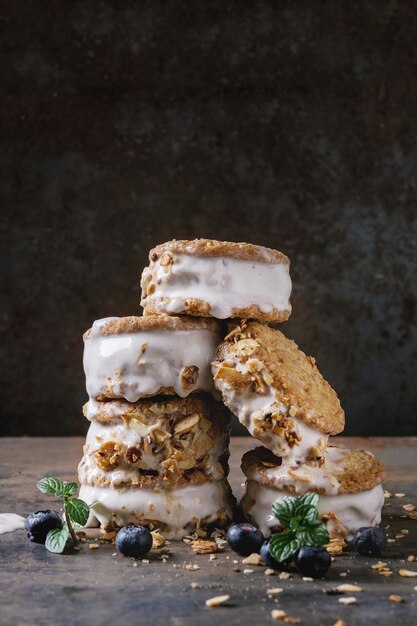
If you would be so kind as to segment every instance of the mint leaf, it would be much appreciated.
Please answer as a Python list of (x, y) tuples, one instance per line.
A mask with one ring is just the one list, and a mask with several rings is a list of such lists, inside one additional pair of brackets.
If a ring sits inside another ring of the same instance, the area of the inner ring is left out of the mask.
[(45, 494), (61, 497), (62, 492), (64, 491), (65, 485), (64, 481), (61, 480), (54, 477), (45, 477), (37, 482), (37, 486), (40, 491)]
[(82, 526), (86, 525), (89, 515), (89, 506), (81, 499), (74, 498), (69, 500), (64, 503), (64, 509), (66, 513), (72, 521)]
[(294, 516), (295, 498), (288, 496), (276, 501), (272, 505), (272, 511), (274, 515), (283, 527), (289, 527), (291, 519)]
[(330, 542), (330, 538), (328, 532), (324, 523), (319, 520), (317, 520), (309, 524), (303, 531), (308, 534), (306, 538), (307, 542), (302, 545), (321, 546)]
[(306, 504), (305, 505), (297, 506), (295, 507), (296, 511), (295, 516), (296, 514), (296, 519), (302, 520), (309, 523), (318, 520), (318, 509), (314, 506)]
[(302, 547), (297, 538), (297, 533), (290, 531), (286, 531), (272, 535), (269, 546), (270, 551), (274, 559), (279, 562), (283, 562), (291, 557)]
[(319, 501), (319, 495), (314, 492), (307, 492), (307, 493), (297, 497), (296, 499), (295, 506), (294, 514), (298, 515), (298, 508), (305, 506), (311, 506), (317, 508)]
[(66, 498), (70, 497), (76, 493), (78, 489), (78, 487), (77, 483), (73, 482), (68, 482), (70, 483), (64, 483), (64, 486), (62, 492), (62, 498)]
[(61, 553), (64, 551), (69, 535), (68, 525), (64, 522), (61, 528), (54, 529), (49, 532), (46, 538), (45, 546), (50, 552), (57, 553)]

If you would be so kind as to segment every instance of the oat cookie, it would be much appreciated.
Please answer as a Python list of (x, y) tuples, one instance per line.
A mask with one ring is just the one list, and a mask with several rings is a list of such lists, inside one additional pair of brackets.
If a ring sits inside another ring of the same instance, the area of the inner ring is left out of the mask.
[(147, 315), (151, 314), (188, 315), (220, 318), (251, 318), (266, 322), (283, 322), (291, 315), (291, 306), (289, 300), (291, 292), (291, 281), (289, 273), (289, 259), (283, 254), (275, 250), (247, 243), (223, 242), (205, 239), (198, 239), (191, 241), (172, 241), (159, 245), (149, 252), (150, 265), (143, 271), (141, 282), (142, 294), (141, 303)]
[(250, 433), (276, 454), (289, 462), (303, 462), (317, 460), (323, 456), (327, 443), (328, 435), (342, 432), (344, 425), (344, 413), (336, 394), (320, 373), (313, 358), (305, 355), (294, 342), (288, 339), (280, 332), (260, 323), (243, 321), (232, 330), (220, 346), (211, 365), (216, 388), (221, 392), (224, 402), (248, 429)]

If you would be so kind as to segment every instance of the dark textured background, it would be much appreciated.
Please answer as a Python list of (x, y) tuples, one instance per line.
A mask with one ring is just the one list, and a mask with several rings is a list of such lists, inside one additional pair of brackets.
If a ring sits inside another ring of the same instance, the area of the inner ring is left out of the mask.
[(207, 237), (255, 242), (283, 250), (292, 260), (294, 314), (283, 330), (314, 356), (340, 395), (347, 412), (347, 432), (357, 434), (417, 434), (417, 337), (416, 324), (417, 23), (415, 3), (376, 0), (360, 2), (234, 2), (95, 2), (2, 2), (1, 74), (2, 78), (1, 201), (1, 362), (2, 366), (1, 427), (2, 434), (78, 434), (87, 429), (79, 407), (85, 399), (81, 335), (95, 317), (139, 312), (139, 276), (151, 245), (173, 238)]

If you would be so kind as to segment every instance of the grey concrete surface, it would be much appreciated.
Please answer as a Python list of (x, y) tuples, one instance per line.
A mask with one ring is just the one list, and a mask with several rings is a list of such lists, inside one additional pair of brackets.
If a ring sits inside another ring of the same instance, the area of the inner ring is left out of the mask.
[(417, 434), (417, 333), (416, 326), (417, 212), (416, 189), (417, 153), (417, 11), (411, 1), (319, 2), (177, 2), (157, 0), (138, 2), (13, 2), (5, 0), (1, 8), (2, 130), (0, 165), (1, 222), (0, 353), (3, 392), (0, 403), (0, 432), (5, 435), (81, 435), (88, 427), (79, 410), (85, 397), (82, 366), (82, 333), (96, 317), (139, 312), (139, 277), (150, 246), (168, 239), (202, 236), (259, 243), (283, 250), (292, 259), (293, 317), (283, 328), (307, 352), (316, 355), (319, 366), (339, 393), (347, 414), (347, 434)]

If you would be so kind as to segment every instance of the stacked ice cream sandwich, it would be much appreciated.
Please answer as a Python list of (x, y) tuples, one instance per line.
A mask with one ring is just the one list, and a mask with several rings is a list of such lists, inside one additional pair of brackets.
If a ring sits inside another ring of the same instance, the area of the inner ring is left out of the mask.
[(94, 515), (106, 531), (130, 523), (146, 524), (163, 531), (166, 537), (179, 537), (204, 524), (225, 524), (231, 517), (232, 496), (227, 480), (229, 447), (230, 414), (223, 404), (215, 400), (210, 364), (222, 334), (221, 326), (216, 320), (161, 316), (109, 318), (96, 321), (85, 334), (84, 366), (89, 400), (84, 407), (84, 414), (91, 422), (79, 471), (82, 498), (89, 503), (96, 501)]
[[(383, 467), (372, 454), (328, 446), (328, 437), (343, 431), (345, 417), (336, 394), (320, 374), (312, 357), (307, 357), (292, 341), (266, 324), (283, 322), (291, 315), (289, 261), (281, 252), (255, 245), (203, 240), (172, 241), (151, 249), (149, 266), (143, 271), (141, 285), (144, 316), (98, 320), (85, 335), (84, 363), (89, 400), (83, 411), (91, 423), (79, 471), (82, 498), (89, 503), (96, 501), (93, 514), (105, 529), (132, 523), (145, 523), (163, 530), (166, 536), (180, 537), (199, 526), (228, 523), (232, 512), (232, 497), (227, 481), (230, 410), (263, 446), (244, 455), (242, 468), (247, 478), (246, 491), (242, 503), (244, 512), (267, 536), (279, 522), (271, 516), (271, 504), (282, 496), (315, 491), (321, 494), (320, 511), (332, 535), (347, 536), (360, 526), (379, 523), (383, 497)], [(227, 334), (221, 320), (229, 321)]]

